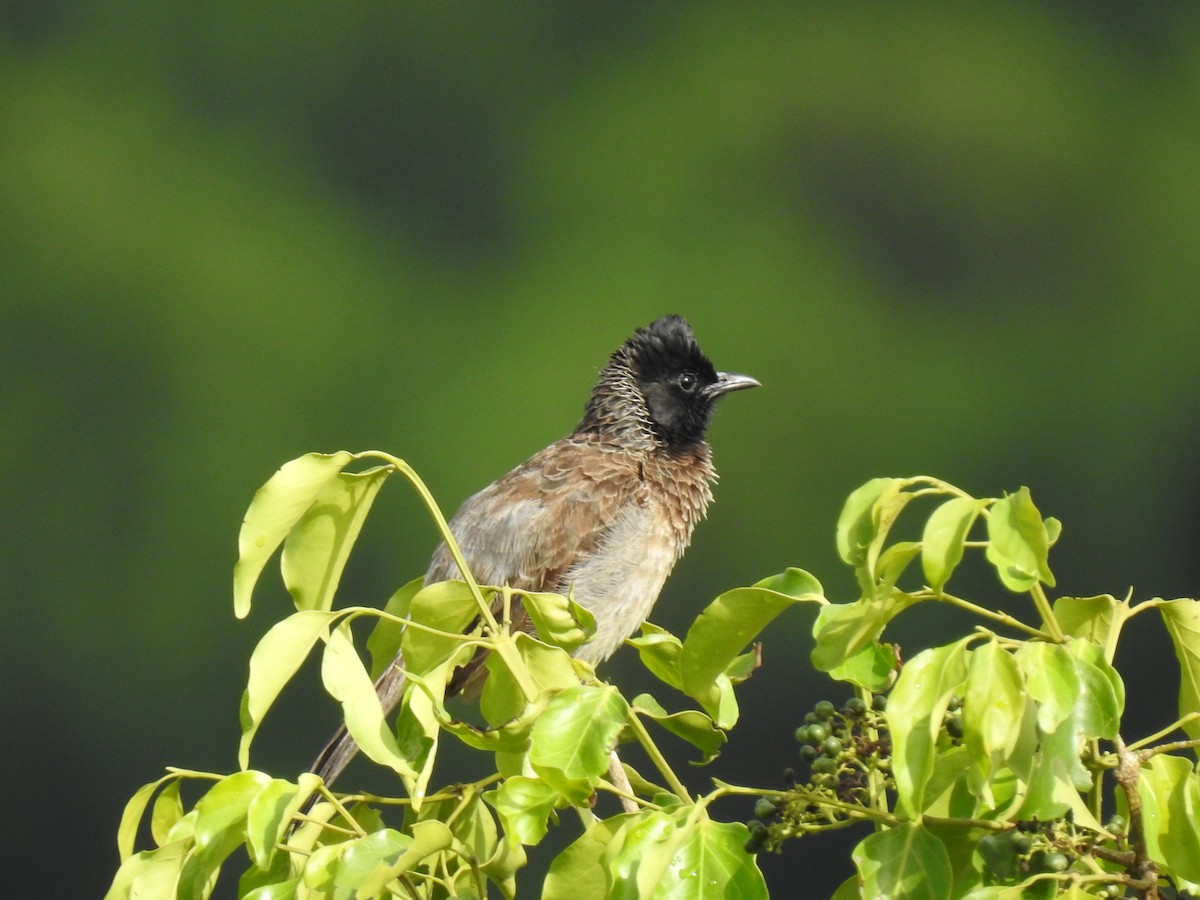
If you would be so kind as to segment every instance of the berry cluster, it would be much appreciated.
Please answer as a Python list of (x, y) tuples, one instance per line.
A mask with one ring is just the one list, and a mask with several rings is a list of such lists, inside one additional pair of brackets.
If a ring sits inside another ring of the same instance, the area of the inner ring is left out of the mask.
[(834, 825), (842, 819), (825, 801), (834, 800), (842, 804), (868, 804), (872, 777), (878, 790), (890, 787), (891, 747), (883, 714), (886, 704), (886, 696), (874, 695), (869, 705), (862, 697), (851, 697), (839, 707), (829, 700), (820, 700), (804, 718), (804, 723), (796, 729), (795, 736), (800, 745), (800, 757), (810, 770), (807, 782), (801, 782), (792, 768), (784, 771), (791, 790), (774, 797), (761, 797), (755, 806), (753, 819), (746, 824), (751, 834), (746, 849), (752, 853), (777, 846), (788, 837)]

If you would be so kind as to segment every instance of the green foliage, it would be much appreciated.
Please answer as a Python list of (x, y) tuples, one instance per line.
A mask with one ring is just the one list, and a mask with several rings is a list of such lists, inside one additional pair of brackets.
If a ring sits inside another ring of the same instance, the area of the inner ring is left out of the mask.
[[(767, 897), (754, 854), (782, 849), (787, 841), (861, 823), (871, 828), (851, 854), (857, 871), (835, 897), (991, 900), (1004, 898), (1153, 896), (1160, 885), (1195, 892), (1200, 886), (1200, 847), (1193, 824), (1200, 813), (1200, 778), (1190, 757), (1200, 740), (1200, 602), (1045, 596), (1055, 582), (1048, 560), (1060, 526), (1039, 514), (1026, 487), (1002, 498), (974, 498), (935, 478), (876, 478), (851, 494), (837, 525), (837, 546), (861, 588), (857, 599), (831, 604), (816, 579), (798, 568), (721, 594), (681, 638), (648, 623), (632, 641), (650, 672), (697, 707), (671, 711), (647, 692), (630, 701), (571, 654), (595, 629), (591, 615), (568, 598), (476, 584), (424, 484), (404, 462), (383, 453), (306, 455), (286, 465), (255, 495), (243, 525), (235, 577), (235, 610), (245, 616), (267, 559), (282, 545), (281, 571), (297, 610), (269, 629), (252, 655), (242, 710), (241, 771), (226, 776), (175, 769), (134, 794), (116, 835), (122, 862), (107, 897), (208, 897), (240, 847), (238, 895), (245, 898), (512, 897), (528, 854), (553, 827), (575, 827), (578, 836), (550, 862), (541, 895), (548, 898)], [(817, 701), (795, 733), (808, 771), (784, 791), (714, 782), (706, 795), (689, 794), (655, 742), (665, 736), (694, 746), (703, 765), (716, 758), (739, 714), (734, 690), (759, 664), (751, 643), (776, 616), (795, 605), (814, 607), (812, 663), (844, 686), (848, 699)], [(342, 705), (347, 728), (368, 758), (396, 773), (405, 793), (396, 797), (335, 793), (309, 773), (290, 781), (249, 768), (252, 743), (275, 699), (313, 650), (320, 652), (322, 684)], [(464, 581), (401, 586), (382, 608), (332, 606), (342, 572), (371, 503), (386, 479), (398, 471), (419, 492), (464, 575)], [(1179, 719), (1152, 736), (1127, 743), (1120, 734), (1126, 689), (1112, 662), (1126, 621), (1148, 609), (1160, 611), (1182, 667)], [(972, 632), (951, 643), (921, 649), (908, 660), (882, 638), (893, 618), (923, 603), (950, 603), (982, 620)], [(1024, 613), (1003, 612), (953, 595), (946, 588), (968, 552), (980, 551), (1003, 589), (1028, 597)], [(480, 651), (488, 653), (479, 724), (452, 719), (443, 705), (454, 671)], [(457, 741), (492, 759), (492, 773), (470, 784), (432, 785), (441, 741)], [(400, 649), (409, 680), (394, 723), (385, 716), (371, 681)], [(755, 796), (754, 819), (745, 824), (712, 818), (719, 800)], [(656, 771), (649, 778), (611, 755), (622, 740), (638, 742)], [(934, 501), (917, 541), (892, 538), (898, 519)], [(530, 612), (538, 637), (509, 630), (509, 609), (518, 599)], [(350, 625), (359, 618), (373, 619), (365, 665)], [(189, 810), (180, 788), (209, 784)], [(135, 850), (148, 808), (151, 849)], [(343, 471), (360, 458), (383, 461), (362, 473)], [(926, 583), (904, 587), (918, 570)]]

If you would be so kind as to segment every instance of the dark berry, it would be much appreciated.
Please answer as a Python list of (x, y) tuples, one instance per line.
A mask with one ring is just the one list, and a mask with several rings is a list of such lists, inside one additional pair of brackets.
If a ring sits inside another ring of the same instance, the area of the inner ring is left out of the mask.
[(845, 711), (850, 715), (854, 717), (861, 716), (866, 710), (866, 703), (860, 697), (852, 697), (845, 703)]
[(819, 752), (816, 747), (810, 744), (804, 744), (800, 750), (800, 757), (806, 762), (810, 763), (819, 756)]
[(873, 695), (872, 702), (872, 707), (875, 711), (882, 712), (886, 710), (887, 704), (887, 696), (882, 694)]
[(962, 739), (964, 732), (962, 720), (959, 716), (950, 716), (945, 719), (945, 727), (948, 734), (955, 739)]

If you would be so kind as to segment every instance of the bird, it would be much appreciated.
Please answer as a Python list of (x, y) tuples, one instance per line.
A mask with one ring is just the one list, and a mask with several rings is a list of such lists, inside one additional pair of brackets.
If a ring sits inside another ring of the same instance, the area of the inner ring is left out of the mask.
[[(608, 359), (589, 394), (581, 420), (570, 434), (554, 442), (465, 501), (448, 524), (477, 583), (525, 591), (567, 594), (593, 614), (596, 632), (573, 655), (594, 665), (604, 662), (646, 621), (671, 571), (689, 545), (695, 527), (706, 515), (717, 476), (706, 436), (717, 400), (725, 394), (761, 385), (748, 375), (717, 371), (700, 348), (685, 317), (668, 314), (635, 331)], [(330, 786), (358, 751), (344, 725), (330, 740), (310, 769)], [(399, 703), (405, 684), (403, 660), (399, 655), (375, 683), (385, 715)], [(443, 541), (434, 552), (424, 581), (426, 585), (463, 577)], [(475, 696), (486, 672), (478, 658), (457, 671), (446, 692)], [(534, 631), (522, 609), (513, 608), (513, 627)]]

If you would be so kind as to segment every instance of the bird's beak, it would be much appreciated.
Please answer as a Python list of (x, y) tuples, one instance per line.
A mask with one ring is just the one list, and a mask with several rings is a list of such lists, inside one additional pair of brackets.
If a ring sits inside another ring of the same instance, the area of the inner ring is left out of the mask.
[(716, 383), (712, 384), (709, 389), (711, 396), (717, 397), (727, 393), (761, 386), (760, 382), (752, 377), (742, 374), (718, 372)]

